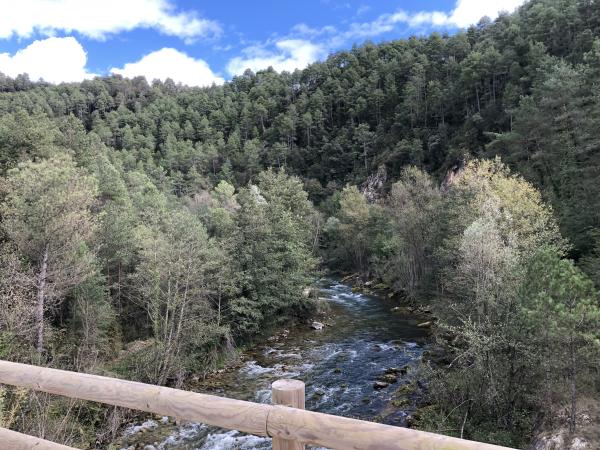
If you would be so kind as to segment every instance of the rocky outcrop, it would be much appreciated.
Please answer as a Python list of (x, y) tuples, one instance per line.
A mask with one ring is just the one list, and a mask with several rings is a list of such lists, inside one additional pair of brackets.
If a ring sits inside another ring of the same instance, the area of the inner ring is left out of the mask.
[(373, 383), (373, 388), (377, 390), (380, 390), (385, 388), (389, 386), (389, 383), (382, 381), (375, 381), (374, 385)]
[(465, 160), (462, 160), (452, 166), (447, 172), (445, 177), (439, 189), (444, 193), (448, 192), (452, 184), (460, 177), (463, 172), (466, 162)]
[(360, 190), (366, 198), (368, 203), (377, 203), (382, 197), (384, 193), (384, 187), (387, 180), (387, 172), (385, 166), (381, 165), (376, 173), (369, 176), (365, 182), (361, 185)]
[(579, 410), (576, 419), (576, 425), (574, 434), (569, 432), (570, 411), (565, 408), (555, 408), (552, 412), (552, 421), (548, 423), (544, 427), (533, 440), (532, 450), (593, 450), (600, 449), (600, 435), (598, 425), (600, 418), (600, 399), (593, 396), (587, 396), (580, 399), (578, 403)]
[(560, 431), (558, 433), (538, 438), (533, 445), (533, 450), (592, 450), (588, 443), (583, 438), (576, 437), (569, 439), (566, 431)]
[(314, 330), (321, 330), (324, 328), (324, 324), (320, 322), (315, 321), (311, 323), (311, 328)]

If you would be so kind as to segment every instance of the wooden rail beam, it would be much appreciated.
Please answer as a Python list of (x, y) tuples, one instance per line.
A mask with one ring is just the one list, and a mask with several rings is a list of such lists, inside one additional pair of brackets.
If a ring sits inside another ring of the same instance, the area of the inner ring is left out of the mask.
[(0, 450), (77, 450), (77, 449), (35, 437), (23, 434), (3, 428), (0, 428)]
[(0, 383), (86, 400), (154, 413), (186, 420), (209, 424), (229, 429), (236, 429), (253, 435), (266, 436), (266, 421), (271, 406), (266, 405), (185, 391), (106, 377), (8, 362), (0, 360)]
[(338, 450), (515, 450), (499, 446), (410, 429), (309, 411), (302, 410), (281, 406), (275, 406), (269, 415), (267, 430), (270, 436), (275, 436), (286, 439), (295, 439), (303, 443)]
[(23, 387), (60, 395), (155, 413), (277, 439), (315, 445), (340, 450), (510, 450), (508, 448), (414, 430), (308, 411), (280, 405), (267, 405), (184, 391), (123, 380), (14, 363), (0, 360), (0, 383)]

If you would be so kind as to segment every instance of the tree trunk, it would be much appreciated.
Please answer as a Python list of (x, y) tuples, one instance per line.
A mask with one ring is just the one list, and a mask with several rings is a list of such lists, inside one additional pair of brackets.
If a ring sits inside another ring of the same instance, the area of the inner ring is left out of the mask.
[(46, 281), (48, 262), (48, 245), (46, 245), (44, 251), (43, 257), (37, 282), (37, 302), (35, 312), (37, 339), (37, 343), (36, 347), (39, 354), (43, 353), (44, 337), (44, 314)]
[(576, 354), (573, 335), (570, 338), (570, 371), (569, 369), (571, 403), (570, 420), (569, 428), (572, 435), (575, 431), (576, 425), (577, 403), (576, 370)]

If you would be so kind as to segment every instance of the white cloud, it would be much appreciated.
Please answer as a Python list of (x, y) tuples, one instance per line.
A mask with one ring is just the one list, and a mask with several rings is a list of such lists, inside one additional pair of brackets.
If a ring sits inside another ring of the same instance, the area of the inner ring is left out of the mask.
[(132, 78), (138, 76), (145, 76), (148, 81), (156, 79), (164, 80), (170, 78), (177, 82), (190, 86), (209, 86), (213, 84), (222, 84), (224, 79), (216, 75), (205, 61), (201, 59), (195, 59), (182, 52), (172, 48), (164, 48), (144, 56), (137, 62), (125, 64), (123, 68), (112, 68), (111, 73), (123, 75), (125, 77)]
[(42, 78), (46, 81), (54, 83), (80, 81), (86, 78), (91, 78), (95, 74), (88, 73), (85, 68), (87, 60), (86, 52), (78, 41), (72, 37), (57, 38), (53, 37), (47, 39), (35, 41), (25, 48), (18, 51), (12, 56), (8, 53), (0, 53), (0, 71), (9, 76), (14, 77), (23, 73), (28, 73), (30, 79), (35, 80)]
[(89, 38), (104, 39), (107, 35), (139, 28), (153, 28), (165, 34), (179, 37), (189, 42), (199, 37), (219, 35), (221, 31), (219, 24), (213, 21), (197, 17), (194, 12), (178, 12), (169, 0), (0, 0), (2, 11), (0, 15), (0, 38), (6, 39), (15, 35), (19, 37), (29, 37), (36, 33), (51, 36), (59, 32), (77, 32)]
[(457, 0), (457, 3), (449, 18), (450, 22), (460, 27), (466, 27), (477, 22), (482, 17), (487, 16), (493, 19), (497, 17), (501, 11), (512, 12), (526, 1), (524, 0)]
[(494, 19), (503, 11), (512, 12), (527, 0), (457, 0), (454, 9), (449, 13), (438, 11), (423, 11), (412, 13), (401, 10), (395, 13), (382, 15), (371, 22), (352, 24), (348, 30), (341, 38), (350, 39), (374, 37), (393, 30), (400, 22), (412, 27), (432, 26), (436, 27), (463, 28), (476, 23), (484, 16)]
[(312, 28), (304, 23), (299, 23), (292, 28), (289, 36), (275, 41), (271, 40), (263, 44), (246, 48), (241, 56), (231, 59), (226, 70), (232, 75), (240, 75), (247, 67), (255, 71), (271, 66), (278, 71), (292, 71), (297, 68), (303, 68), (312, 62), (325, 57), (330, 52), (346, 46), (353, 41), (372, 38), (394, 31), (400, 23), (412, 28), (463, 28), (476, 23), (485, 16), (495, 19), (501, 11), (512, 12), (527, 0), (456, 0), (454, 9), (450, 12), (434, 11), (409, 12), (401, 10), (394, 13), (381, 15), (371, 22), (352, 23), (344, 30), (339, 30), (332, 26), (325, 26), (321, 28)]
[(255, 71), (272, 67), (277, 71), (286, 71), (291, 72), (297, 69), (301, 69), (318, 59), (325, 57), (327, 52), (324, 46), (316, 44), (306, 40), (298, 39), (285, 39), (275, 42), (275, 50), (268, 50), (260, 46), (249, 47), (244, 50), (244, 56), (231, 59), (227, 67), (227, 71), (232, 75), (237, 75), (241, 74), (248, 68)]

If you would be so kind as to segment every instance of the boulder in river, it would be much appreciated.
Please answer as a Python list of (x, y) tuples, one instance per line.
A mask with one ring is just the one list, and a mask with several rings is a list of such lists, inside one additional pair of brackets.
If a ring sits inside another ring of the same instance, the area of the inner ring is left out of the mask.
[(320, 322), (314, 321), (311, 324), (311, 328), (314, 330), (321, 330), (324, 328), (324, 324)]
[(349, 282), (353, 279), (358, 277), (358, 274), (352, 274), (344, 277), (340, 280), (342, 282), (340, 283), (345, 283)]
[(391, 307), (391, 312), (397, 313), (403, 315), (411, 315), (414, 313), (414, 309), (410, 306), (397, 306), (392, 308)]
[(404, 375), (407, 373), (408, 369), (405, 365), (404, 367), (393, 367), (386, 369), (385, 374), (392, 374), (396, 375), (399, 374)]
[(397, 380), (397, 375), (392, 373), (386, 373), (381, 375), (376, 379), (379, 381), (389, 384), (395, 383)]
[(373, 388), (377, 390), (380, 390), (385, 388), (389, 386), (389, 383), (382, 381), (375, 381), (374, 385), (373, 383)]
[(322, 389), (316, 389), (313, 395), (315, 397), (321, 397), (325, 395), (325, 391)]

